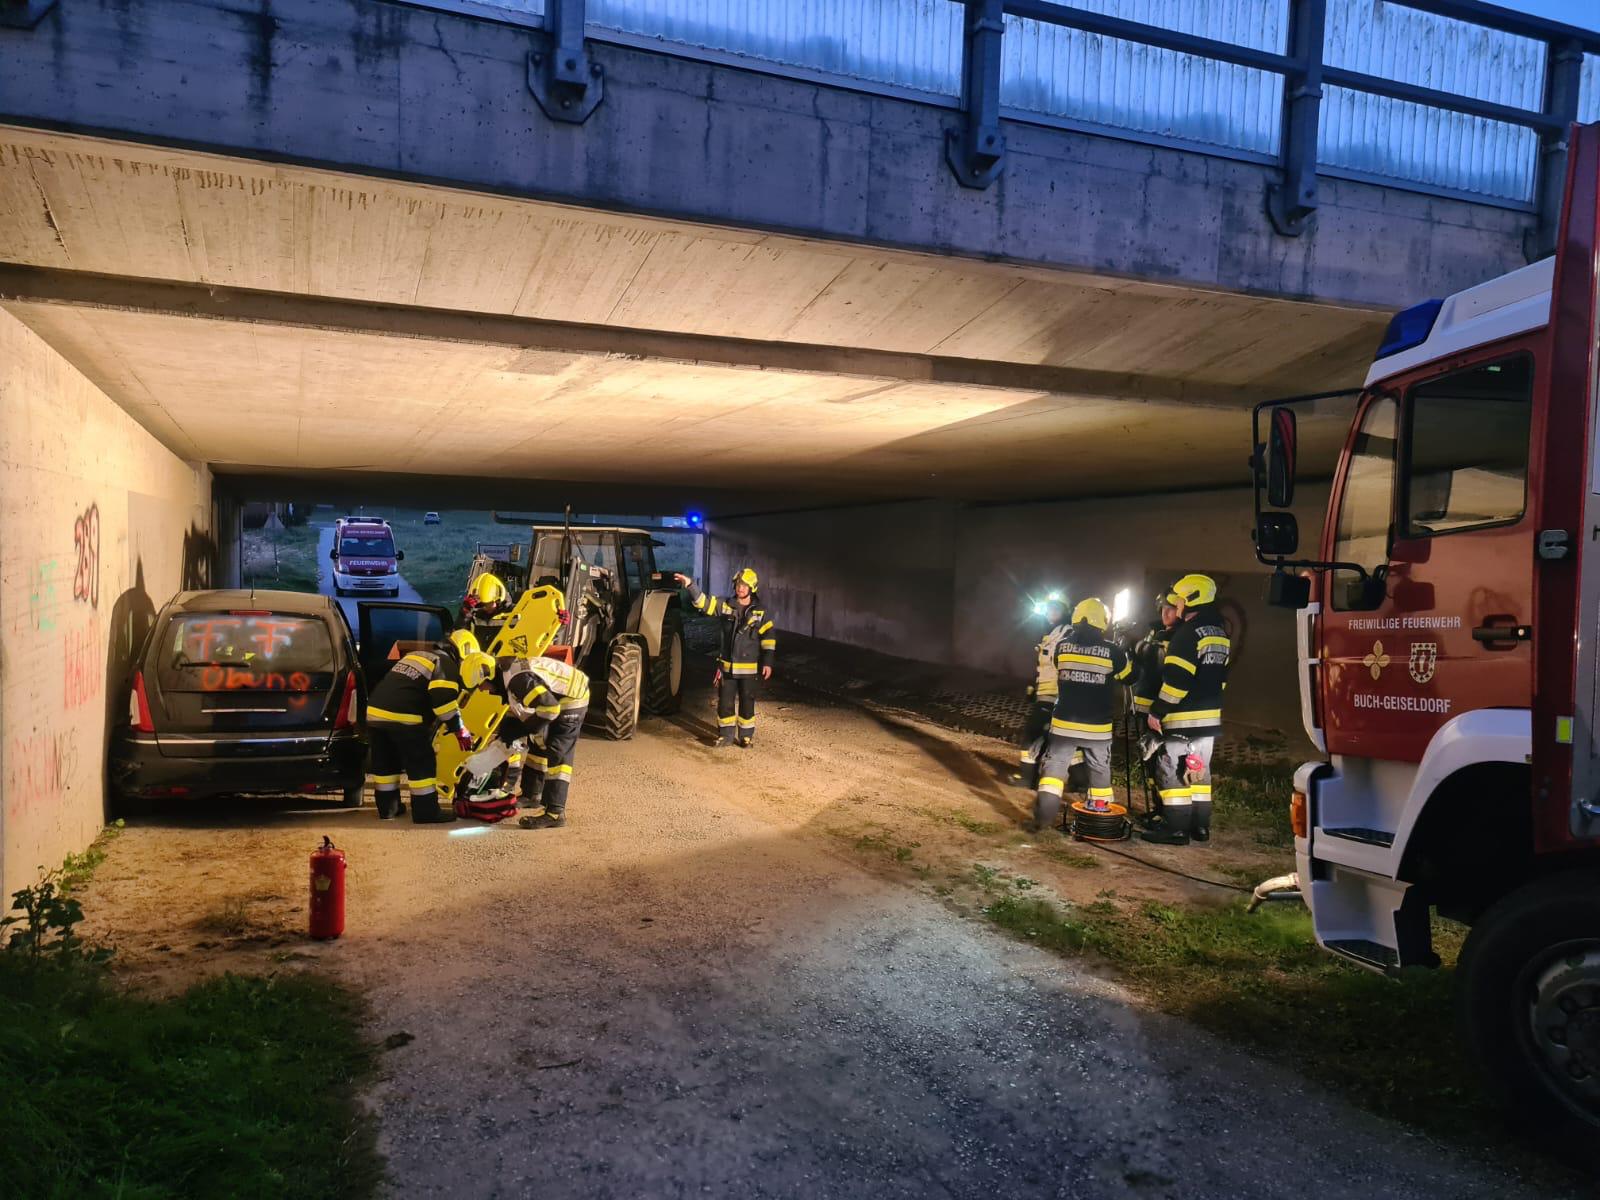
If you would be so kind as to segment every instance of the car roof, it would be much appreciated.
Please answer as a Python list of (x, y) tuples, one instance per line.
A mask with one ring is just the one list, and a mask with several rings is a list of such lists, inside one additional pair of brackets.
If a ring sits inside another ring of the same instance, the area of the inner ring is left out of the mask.
[(332, 600), (320, 594), (293, 591), (233, 589), (214, 589), (183, 592), (174, 597), (171, 606), (175, 612), (221, 612), (236, 609), (265, 610), (285, 614), (325, 616), (332, 610)]
[(365, 529), (388, 531), (390, 527), (388, 522), (368, 519), (347, 521), (343, 523), (347, 529), (354, 529), (358, 531)]

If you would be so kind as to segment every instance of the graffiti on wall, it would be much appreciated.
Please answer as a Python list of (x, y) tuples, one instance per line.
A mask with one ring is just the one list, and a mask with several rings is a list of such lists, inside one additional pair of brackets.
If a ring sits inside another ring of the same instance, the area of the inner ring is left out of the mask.
[(100, 520), (97, 502), (91, 504), (74, 522), (74, 546), (76, 554), (76, 567), (73, 584), (74, 601), (85, 602), (97, 609), (99, 596)]
[(63, 650), (63, 692), (65, 709), (71, 710), (98, 699), (103, 694), (104, 678), (104, 642), (96, 622), (65, 634)]
[(13, 739), (6, 745), (6, 792), (11, 805), (18, 808), (43, 801), (60, 801), (71, 788), (78, 762), (78, 736), (71, 729), (48, 732), (37, 732)]
[(50, 632), (55, 628), (54, 615), (57, 562), (53, 558), (36, 563), (30, 573), (28, 608), (29, 620), (33, 629), (40, 632)]
[(213, 587), (217, 555), (217, 545), (207, 532), (192, 524), (183, 539), (181, 572), (183, 590), (205, 590)]

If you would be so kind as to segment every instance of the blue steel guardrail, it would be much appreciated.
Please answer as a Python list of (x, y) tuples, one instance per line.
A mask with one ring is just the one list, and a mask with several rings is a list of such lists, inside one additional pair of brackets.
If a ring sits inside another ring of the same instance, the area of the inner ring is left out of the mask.
[(1285, 180), (1274, 191), (1269, 215), (1281, 233), (1298, 234), (1315, 211), (1317, 175), (1346, 177), (1532, 211), (1540, 216), (1528, 253), (1547, 252), (1553, 240), (1568, 123), (1600, 117), (1600, 34), (1470, 0), (839, 0), (399, 0), (403, 2), (557, 28), (557, 16), (586, 37), (959, 107), (967, 119), (947, 151), (955, 174), (966, 186), (988, 186), (1004, 166), (1002, 120), (1058, 125), (1280, 166)]

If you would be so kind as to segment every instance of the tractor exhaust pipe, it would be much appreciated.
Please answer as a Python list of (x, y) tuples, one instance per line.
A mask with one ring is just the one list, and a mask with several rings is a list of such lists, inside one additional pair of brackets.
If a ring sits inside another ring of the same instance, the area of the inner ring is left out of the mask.
[(1297, 873), (1290, 873), (1265, 880), (1254, 889), (1246, 911), (1253, 912), (1265, 902), (1279, 900), (1302, 899), (1299, 880)]

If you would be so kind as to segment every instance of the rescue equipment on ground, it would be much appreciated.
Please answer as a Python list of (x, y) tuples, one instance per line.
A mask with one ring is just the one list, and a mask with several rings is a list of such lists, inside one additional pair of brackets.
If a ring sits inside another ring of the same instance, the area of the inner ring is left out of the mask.
[(1109, 801), (1104, 809), (1097, 809), (1088, 802), (1079, 800), (1071, 805), (1073, 816), (1069, 830), (1075, 839), (1094, 842), (1107, 842), (1124, 840), (1129, 837), (1130, 831), (1127, 806)]
[(346, 854), (335, 847), (328, 836), (324, 836), (322, 845), (310, 854), (310, 890), (309, 933), (312, 938), (324, 940), (338, 938), (345, 929), (345, 894)]

